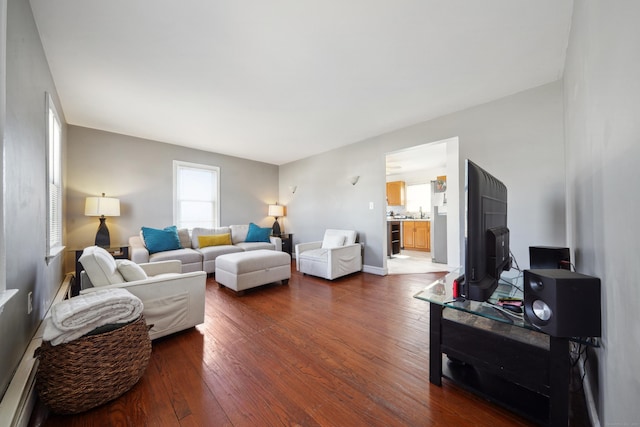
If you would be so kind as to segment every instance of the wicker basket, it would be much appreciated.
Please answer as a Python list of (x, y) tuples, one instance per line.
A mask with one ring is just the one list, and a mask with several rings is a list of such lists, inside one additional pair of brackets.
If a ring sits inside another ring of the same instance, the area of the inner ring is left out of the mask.
[(151, 343), (148, 332), (148, 328), (142, 315), (138, 320), (112, 331), (83, 337), (65, 344), (54, 346), (45, 341), (35, 353), (40, 361), (36, 379), (36, 386), (40, 397), (45, 405), (56, 414), (73, 414), (90, 409), (117, 398), (135, 385), (145, 372), (151, 353)]

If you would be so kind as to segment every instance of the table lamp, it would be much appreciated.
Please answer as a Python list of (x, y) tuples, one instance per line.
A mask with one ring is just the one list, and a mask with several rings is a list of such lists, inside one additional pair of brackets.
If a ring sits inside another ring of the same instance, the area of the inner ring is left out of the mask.
[(284, 206), (276, 204), (274, 205), (269, 205), (268, 210), (268, 216), (272, 216), (276, 219), (272, 227), (272, 234), (275, 236), (281, 236), (281, 230), (278, 222), (278, 218), (284, 216)]
[(110, 238), (109, 231), (106, 225), (106, 216), (120, 216), (120, 203), (118, 198), (109, 198), (105, 197), (105, 193), (102, 193), (102, 197), (87, 197), (85, 205), (85, 216), (99, 216), (100, 223), (97, 232), (94, 245), (102, 247), (110, 247)]

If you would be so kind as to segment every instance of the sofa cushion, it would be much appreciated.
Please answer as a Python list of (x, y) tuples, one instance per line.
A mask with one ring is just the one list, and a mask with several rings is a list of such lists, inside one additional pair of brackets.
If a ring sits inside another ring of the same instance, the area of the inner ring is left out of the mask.
[(208, 261), (215, 260), (218, 256), (233, 253), (243, 252), (243, 249), (237, 246), (233, 245), (220, 245), (216, 246), (201, 247), (197, 250), (202, 254), (204, 262)]
[(192, 231), (191, 246), (193, 249), (197, 249), (200, 247), (199, 242), (199, 236), (206, 236), (226, 234), (231, 234), (231, 229), (228, 227), (221, 227), (211, 228), (195, 227)]
[(147, 227), (142, 227), (142, 231), (145, 244), (150, 254), (165, 251), (180, 249), (182, 248), (176, 226), (170, 226), (161, 230)]
[(177, 260), (181, 261), (183, 265), (187, 264), (202, 263), (202, 254), (194, 249), (188, 248), (174, 250), (158, 252), (153, 254), (149, 256), (149, 261), (153, 262), (171, 260)]
[(326, 262), (327, 259), (328, 249), (319, 248), (315, 249), (307, 250), (299, 254), (299, 259), (307, 259)]
[(192, 247), (191, 239), (188, 228), (182, 228), (177, 230), (179, 240), (182, 248), (188, 248)]
[(355, 230), (328, 229), (327, 229), (324, 234), (325, 238), (328, 236), (344, 236), (345, 240), (342, 246), (350, 245), (356, 243), (357, 233)]
[(225, 234), (213, 235), (202, 235), (198, 236), (198, 244), (199, 248), (202, 248), (212, 246), (232, 245), (231, 236), (229, 232)]
[(246, 239), (249, 228), (249, 224), (245, 225), (233, 225), (229, 226), (231, 232), (232, 242), (234, 245), (245, 241)]
[(244, 251), (249, 251), (262, 249), (275, 250), (275, 246), (273, 243), (259, 242), (242, 242), (235, 245), (236, 247), (240, 248)]
[(270, 242), (269, 237), (271, 233), (272, 228), (262, 228), (253, 223), (250, 222), (247, 235), (244, 242)]
[(144, 280), (148, 278), (146, 272), (137, 264), (132, 261), (128, 260), (116, 260), (117, 268), (119, 272), (127, 282), (130, 282), (140, 280)]
[(82, 265), (94, 287), (123, 283), (126, 281), (118, 271), (116, 262), (112, 255), (102, 248), (97, 246), (92, 246), (84, 249), (79, 261)]
[(328, 249), (345, 246), (344, 245), (345, 241), (345, 236), (343, 235), (326, 235), (325, 233), (321, 247), (324, 249)]

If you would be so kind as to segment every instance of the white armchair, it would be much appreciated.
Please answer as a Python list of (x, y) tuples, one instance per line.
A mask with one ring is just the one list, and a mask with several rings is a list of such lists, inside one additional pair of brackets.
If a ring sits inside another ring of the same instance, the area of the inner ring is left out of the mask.
[(332, 280), (339, 277), (362, 270), (362, 245), (356, 242), (357, 233), (353, 230), (344, 230), (326, 229), (323, 240), (314, 242), (297, 244), (295, 248), (297, 270), (303, 273), (325, 278), (325, 279)]
[(177, 260), (138, 264), (125, 260), (116, 260), (102, 248), (94, 246), (85, 249), (79, 260), (84, 269), (81, 274), (81, 294), (92, 292), (101, 289), (124, 288), (142, 300), (144, 306), (143, 313), (147, 324), (152, 326), (149, 332), (150, 338), (154, 339), (180, 331), (204, 322), (206, 275), (205, 271), (182, 273), (181, 262)]

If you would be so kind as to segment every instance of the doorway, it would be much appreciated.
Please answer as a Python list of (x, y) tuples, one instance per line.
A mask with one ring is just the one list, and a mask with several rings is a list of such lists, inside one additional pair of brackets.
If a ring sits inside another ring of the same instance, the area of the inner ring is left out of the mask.
[(424, 273), (439, 271), (450, 271), (459, 266), (460, 260), (460, 253), (459, 170), (458, 137), (416, 146), (386, 154), (386, 176), (387, 188), (401, 188), (403, 197), (387, 195), (387, 200), (394, 200), (393, 205), (387, 205), (386, 209), (387, 219), (384, 232), (387, 241), (391, 238), (391, 223), (396, 229), (399, 223), (401, 229), (399, 245), (385, 245), (385, 268), (388, 274), (401, 274)]

